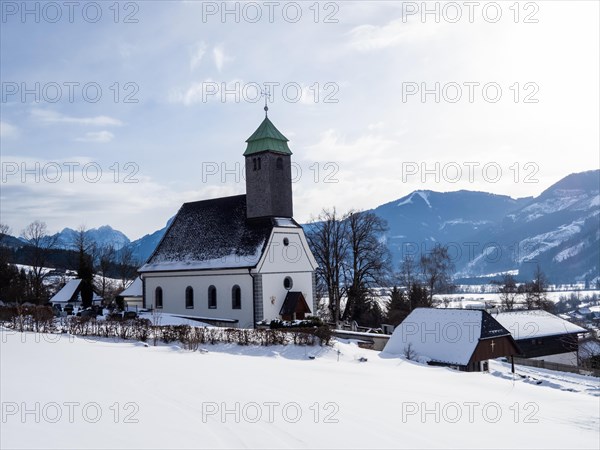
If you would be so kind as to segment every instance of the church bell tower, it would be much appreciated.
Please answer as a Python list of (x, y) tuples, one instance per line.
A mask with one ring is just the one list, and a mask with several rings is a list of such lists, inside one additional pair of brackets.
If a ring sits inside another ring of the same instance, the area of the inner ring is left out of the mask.
[(291, 174), (291, 152), (287, 144), (288, 140), (274, 125), (269, 119), (267, 113), (268, 109), (265, 105), (265, 118), (256, 131), (246, 140), (247, 146), (245, 153), (247, 218), (284, 217), (289, 218), (293, 217)]

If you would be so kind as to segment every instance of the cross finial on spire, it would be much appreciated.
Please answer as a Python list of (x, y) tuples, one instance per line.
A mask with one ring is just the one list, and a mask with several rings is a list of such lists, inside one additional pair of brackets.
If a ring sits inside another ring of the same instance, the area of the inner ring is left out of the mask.
[(265, 98), (265, 104), (264, 108), (265, 114), (265, 118), (269, 117), (268, 116), (268, 110), (267, 101), (269, 97), (270, 99), (270, 95), (269, 91), (265, 90), (261, 90), (261, 96), (264, 96)]

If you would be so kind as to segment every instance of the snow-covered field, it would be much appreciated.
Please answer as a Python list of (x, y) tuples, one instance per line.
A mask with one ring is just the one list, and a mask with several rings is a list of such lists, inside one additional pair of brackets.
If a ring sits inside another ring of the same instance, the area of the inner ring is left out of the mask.
[(337, 342), (334, 348), (306, 347), (245, 347), (234, 345), (206, 346), (207, 352), (188, 352), (176, 346), (147, 346), (138, 342), (122, 342), (18, 333), (1, 329), (0, 370), (2, 409), (0, 448), (14, 448), (386, 448), (597, 448), (600, 441), (600, 387), (596, 378), (525, 368), (517, 370), (524, 375), (513, 378), (506, 363), (492, 362), (490, 373), (459, 373), (449, 369), (422, 366), (406, 360), (382, 358), (378, 352), (360, 349), (350, 342)]
[[(441, 302), (446, 298), (451, 300), (448, 307), (457, 307), (459, 308), (486, 303), (497, 305), (501, 304), (500, 294), (496, 292), (486, 292), (484, 293), (461, 293), (445, 295), (435, 295), (434, 298)], [(548, 291), (547, 296), (550, 301), (557, 303), (560, 299), (560, 297), (568, 297), (573, 294), (578, 295), (582, 298), (594, 295), (600, 296), (600, 290), (588, 290), (584, 291)]]

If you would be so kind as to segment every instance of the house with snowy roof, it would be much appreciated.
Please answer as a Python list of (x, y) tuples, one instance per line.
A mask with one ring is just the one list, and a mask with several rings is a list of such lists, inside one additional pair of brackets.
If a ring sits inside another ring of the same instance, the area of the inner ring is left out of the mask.
[[(49, 302), (53, 305), (59, 305), (63, 307), (69, 304), (74, 306), (78, 306), (82, 304), (81, 291), (81, 279), (71, 279), (52, 297), (50, 298)], [(94, 290), (92, 303), (96, 304), (100, 304), (103, 299)]]
[(415, 308), (394, 331), (381, 355), (401, 356), (426, 362), (431, 365), (448, 366), (463, 371), (474, 372), (488, 370), (488, 360), (502, 357), (511, 357), (519, 354), (519, 349), (509, 331), (485, 311), (447, 308)]
[(493, 317), (505, 328), (510, 331), (522, 352), (520, 357), (576, 366), (578, 361), (578, 345), (579, 335), (587, 332), (587, 330), (562, 318), (543, 310), (515, 310), (494, 314)]
[(317, 264), (309, 248), (303, 229), (293, 218), (291, 155), (287, 139), (266, 116), (256, 131), (246, 140), (245, 161), (246, 194), (187, 203), (183, 204), (155, 250), (139, 271), (142, 282), (144, 307), (203, 320), (207, 322), (249, 328), (264, 320), (283, 319), (300, 319), (315, 312), (315, 271)]

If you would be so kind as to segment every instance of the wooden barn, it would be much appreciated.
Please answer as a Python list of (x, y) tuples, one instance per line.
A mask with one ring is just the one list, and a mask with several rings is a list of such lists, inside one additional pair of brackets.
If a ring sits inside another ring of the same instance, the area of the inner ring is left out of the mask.
[(587, 333), (585, 329), (548, 312), (541, 310), (518, 310), (494, 314), (493, 317), (505, 328), (510, 331), (521, 351), (520, 357), (576, 366), (578, 361), (578, 339), (580, 334)]
[(407, 317), (395, 330), (383, 351), (383, 354), (401, 356), (426, 362), (431, 365), (449, 366), (458, 370), (472, 372), (488, 370), (488, 360), (502, 357), (510, 357), (520, 354), (519, 349), (509, 331), (484, 310), (416, 308)]

